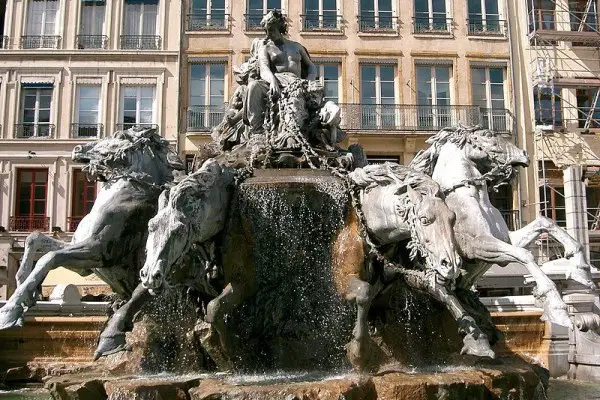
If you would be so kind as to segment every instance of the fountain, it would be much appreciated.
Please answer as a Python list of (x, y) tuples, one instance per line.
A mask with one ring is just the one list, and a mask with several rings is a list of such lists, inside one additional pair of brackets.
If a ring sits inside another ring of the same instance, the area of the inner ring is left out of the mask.
[[(315, 80), (315, 68), (303, 46), (284, 38), (285, 19), (275, 10), (262, 20), (268, 37), (254, 40), (250, 59), (235, 71), (239, 84), (222, 122), (213, 129), (213, 142), (199, 151), (192, 174), (174, 180), (173, 172), (183, 166), (154, 131), (132, 129), (74, 149), (72, 158), (85, 164), (87, 174), (107, 182), (90, 214), (81, 222), (70, 244), (36, 233), (30, 235), (18, 276), (19, 288), (0, 312), (0, 330), (23, 325), (23, 314), (36, 303), (37, 288), (49, 270), (59, 265), (95, 271), (127, 302), (118, 305), (101, 332), (93, 365), (56, 371), (44, 382), (55, 398), (330, 399), (434, 399), (545, 399), (544, 369), (527, 363), (498, 343), (499, 337), (490, 315), (470, 287), (492, 263), (523, 262), (537, 282), (536, 296), (548, 320), (569, 327), (572, 323), (558, 291), (523, 248), (535, 235), (546, 231), (564, 244), (572, 278), (590, 287), (589, 266), (583, 262), (581, 246), (549, 220), (537, 220), (513, 238), (498, 211), (489, 204), (486, 188), (511, 180), (516, 167), (528, 164), (527, 154), (500, 135), (475, 127), (446, 128), (431, 139), (431, 148), (419, 154), (410, 166), (391, 164), (368, 166), (359, 146), (341, 150), (340, 108), (323, 100), (323, 89)], [(470, 200), (474, 190), (484, 200), (491, 219), (469, 220), (481, 210)], [(463, 175), (451, 162), (471, 164), (476, 175)], [(34, 267), (31, 255), (37, 251), (48, 251)]]

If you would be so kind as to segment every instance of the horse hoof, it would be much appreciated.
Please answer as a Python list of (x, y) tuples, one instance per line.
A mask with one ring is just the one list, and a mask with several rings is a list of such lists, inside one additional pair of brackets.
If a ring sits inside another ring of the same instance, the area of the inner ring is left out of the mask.
[(24, 312), (23, 307), (16, 305), (11, 305), (7, 304), (0, 309), (0, 330), (8, 329), (14, 327), (23, 327), (24, 322), (22, 317)]
[(467, 354), (479, 357), (488, 357), (494, 360), (495, 356), (495, 352), (491, 348), (488, 339), (485, 335), (480, 335), (478, 339), (476, 339), (471, 335), (467, 334), (463, 340), (464, 345), (461, 350), (460, 355)]
[(374, 341), (370, 338), (362, 340), (353, 339), (346, 345), (347, 357), (354, 369), (360, 372), (371, 372), (376, 371), (382, 358), (382, 352)]
[(93, 360), (96, 361), (101, 357), (106, 356), (117, 353), (123, 351), (131, 351), (131, 347), (126, 343), (125, 334), (121, 333), (113, 336), (101, 336), (99, 342), (97, 349), (94, 354)]

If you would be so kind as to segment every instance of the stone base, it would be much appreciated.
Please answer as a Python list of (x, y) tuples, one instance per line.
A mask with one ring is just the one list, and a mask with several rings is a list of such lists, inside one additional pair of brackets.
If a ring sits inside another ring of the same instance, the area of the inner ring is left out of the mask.
[(55, 399), (106, 399), (111, 398), (216, 400), (220, 399), (253, 400), (264, 400), (301, 399), (305, 400), (372, 399), (422, 400), (437, 399), (453, 399), (486, 400), (490, 398), (500, 399), (525, 400), (544, 399), (546, 382), (539, 375), (540, 370), (517, 359), (503, 359), (499, 365), (482, 365), (476, 368), (456, 367), (430, 372), (400, 372), (391, 368), (371, 376), (350, 374), (327, 377), (306, 375), (252, 376), (211, 375), (149, 378), (73, 375), (54, 377), (46, 381), (45, 385), (52, 393)]

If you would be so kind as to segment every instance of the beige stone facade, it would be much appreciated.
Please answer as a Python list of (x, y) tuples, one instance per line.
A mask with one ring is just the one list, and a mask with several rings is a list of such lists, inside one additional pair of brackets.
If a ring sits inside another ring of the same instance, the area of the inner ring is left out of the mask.
[[(55, 235), (68, 240), (82, 212), (82, 201), (92, 202), (94, 188), (88, 188), (85, 200), (81, 200), (82, 180), (76, 182), (74, 174), (80, 166), (71, 162), (70, 154), (75, 145), (111, 134), (125, 125), (148, 124), (156, 125), (162, 135), (176, 146), (178, 127), (177, 113), (179, 97), (179, 64), (181, 3), (168, 1), (119, 1), (111, 0), (92, 2), (73, 0), (44, 1), (36, 0), (18, 1), (8, 0), (3, 25), (4, 37), (0, 51), (0, 229), (0, 297), (6, 294), (7, 284), (12, 288), (25, 237), (30, 230), (54, 231)], [(93, 278), (82, 278), (59, 268), (49, 276), (46, 283), (73, 280), (78, 283), (92, 285), (100, 283)], [(34, 175), (39, 182), (28, 205), (23, 192), (33, 188), (24, 183)]]

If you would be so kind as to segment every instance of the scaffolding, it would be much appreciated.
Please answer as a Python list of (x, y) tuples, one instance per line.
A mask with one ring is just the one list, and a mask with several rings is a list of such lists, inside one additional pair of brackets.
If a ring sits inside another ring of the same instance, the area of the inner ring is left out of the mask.
[[(565, 199), (561, 184), (556, 179), (562, 173), (557, 167), (568, 165), (587, 165), (591, 160), (595, 164), (600, 161), (593, 151), (586, 152), (586, 133), (600, 132), (600, 25), (598, 19), (597, 0), (527, 0), (528, 10), (529, 43), (531, 80), (534, 94), (535, 122), (536, 127), (534, 135), (537, 177), (541, 213), (563, 225), (557, 216), (557, 210)], [(538, 242), (538, 253), (542, 262), (559, 256), (560, 249), (548, 239)], [(600, 212), (588, 212), (592, 227), (599, 227)], [(554, 148), (550, 152), (549, 143), (554, 143)]]

